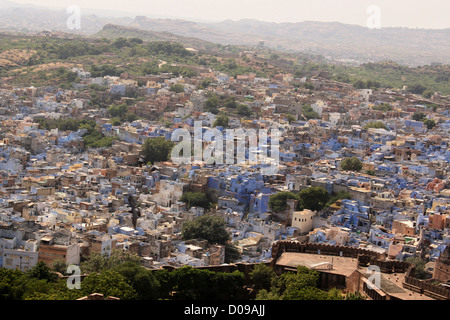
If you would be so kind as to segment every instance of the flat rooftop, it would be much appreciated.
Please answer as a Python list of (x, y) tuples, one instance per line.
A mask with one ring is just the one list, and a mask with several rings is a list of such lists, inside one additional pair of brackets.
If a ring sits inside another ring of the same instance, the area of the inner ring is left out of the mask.
[[(300, 265), (304, 266), (308, 268), (329, 273), (332, 273), (346, 276), (350, 276), (357, 268), (357, 263), (358, 263), (356, 258), (315, 254), (304, 253), (289, 252), (283, 252), (275, 264), (278, 266), (282, 266), (296, 269)], [(332, 264), (332, 268), (328, 269), (324, 266), (326, 262)]]

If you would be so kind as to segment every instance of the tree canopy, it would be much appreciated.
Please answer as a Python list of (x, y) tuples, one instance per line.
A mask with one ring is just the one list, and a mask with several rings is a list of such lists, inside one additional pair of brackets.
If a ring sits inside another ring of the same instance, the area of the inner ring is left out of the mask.
[(179, 83), (175, 84), (172, 84), (169, 89), (171, 91), (176, 93), (180, 93), (184, 92), (184, 86), (182, 84), (178, 84)]
[(425, 126), (426, 126), (428, 130), (430, 130), (436, 126), (436, 123), (434, 119), (425, 119), (423, 122)]
[(211, 205), (210, 201), (205, 193), (197, 192), (186, 192), (181, 196), (180, 201), (181, 201), (186, 203), (188, 208), (195, 207), (201, 207), (207, 210), (209, 209)]
[(366, 130), (371, 128), (378, 129), (388, 129), (385, 123), (381, 121), (371, 121), (364, 125), (364, 129), (366, 129)]
[(281, 212), (287, 209), (287, 200), (290, 199), (298, 199), (297, 195), (291, 192), (287, 192), (283, 191), (284, 192), (279, 192), (270, 196), (268, 204), (269, 204), (269, 208), (274, 212)]
[(242, 116), (250, 116), (252, 113), (251, 109), (248, 106), (244, 104), (238, 104), (236, 108), (237, 115), (238, 114)]
[(343, 170), (352, 171), (360, 171), (362, 168), (362, 163), (358, 158), (354, 156), (355, 157), (348, 157), (341, 161), (340, 165)]
[(148, 138), (144, 143), (142, 147), (143, 154), (145, 158), (145, 162), (149, 162), (153, 163), (158, 162), (165, 161), (169, 160), (171, 151), (175, 144), (175, 143), (169, 140), (165, 139), (165, 137), (156, 137), (152, 138)]
[(297, 194), (292, 192), (285, 191), (274, 194), (269, 197), (269, 208), (274, 212), (281, 212), (287, 209), (287, 199), (293, 199), (298, 201), (297, 206), (294, 210), (310, 209), (308, 210), (319, 211), (323, 209), (329, 200), (330, 197), (328, 191), (320, 187), (310, 187), (303, 190)]
[(213, 126), (215, 127), (219, 126), (220, 127), (227, 128), (229, 123), (229, 117), (225, 115), (221, 114), (220, 116), (219, 114), (214, 122)]
[(174, 293), (177, 299), (221, 300), (230, 300), (239, 299), (243, 292), (243, 288), (245, 281), (245, 277), (242, 272), (236, 271), (229, 273), (198, 269), (187, 266), (171, 271), (162, 269), (155, 272), (155, 277), (161, 284), (160, 297), (167, 299), (173, 297), (169, 294)]
[(311, 187), (303, 190), (299, 193), (298, 197), (300, 201), (300, 205), (302, 208), (311, 210), (315, 211), (319, 211), (323, 209), (327, 203), (330, 197), (328, 191), (320, 187)]
[(223, 218), (212, 214), (204, 214), (197, 218), (192, 221), (187, 221), (183, 224), (182, 229), (182, 238), (185, 240), (195, 239), (199, 238), (207, 240), (211, 244), (226, 244), (230, 239), (230, 235), (225, 228), (226, 224)]
[(254, 285), (256, 290), (259, 290), (264, 289), (269, 290), (272, 283), (272, 282), (276, 276), (276, 274), (273, 269), (265, 264), (261, 263), (256, 265), (255, 265), (254, 269), (251, 271), (249, 275)]

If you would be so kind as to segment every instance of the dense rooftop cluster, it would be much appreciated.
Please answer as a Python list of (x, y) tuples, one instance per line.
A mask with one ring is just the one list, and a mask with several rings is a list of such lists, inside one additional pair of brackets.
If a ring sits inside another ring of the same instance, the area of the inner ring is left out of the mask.
[[(72, 70), (81, 80), (75, 89), (65, 90), (54, 87), (16, 87), (3, 85), (0, 92), (1, 141), (0, 146), (0, 267), (27, 271), (41, 260), (50, 266), (58, 260), (77, 265), (95, 252), (108, 255), (116, 248), (136, 253), (147, 268), (223, 265), (234, 262), (260, 263), (270, 261), (272, 244), (280, 240), (323, 243), (373, 250), (395, 261), (418, 257), (427, 262), (430, 271), (450, 242), (449, 131), (450, 98), (435, 92), (429, 99), (403, 90), (357, 89), (349, 84), (328, 80), (320, 75), (298, 78), (290, 74), (279, 74), (270, 78), (261, 78), (252, 73), (233, 77), (204, 67), (195, 67), (199, 75), (188, 77), (165, 74), (134, 77), (130, 75), (95, 77), (81, 69)], [(275, 174), (262, 174), (263, 163), (249, 161), (244, 164), (209, 164), (201, 159), (185, 164), (175, 164), (170, 158), (153, 160), (157, 150), (152, 148), (150, 142), (158, 138), (169, 141), (176, 129), (185, 129), (193, 134), (196, 120), (205, 128), (231, 129), (278, 129), (281, 133), (279, 144), (279, 165)], [(222, 218), (230, 238), (220, 241), (186, 236), (183, 226), (205, 215), (213, 215)], [(111, 102), (110, 108), (93, 108), (92, 99)], [(283, 194), (281, 206), (273, 206), (274, 195)], [(131, 198), (138, 205), (138, 217), (131, 212)], [(324, 190), (325, 194), (320, 200), (312, 190)], [(442, 274), (434, 280), (448, 281)]]

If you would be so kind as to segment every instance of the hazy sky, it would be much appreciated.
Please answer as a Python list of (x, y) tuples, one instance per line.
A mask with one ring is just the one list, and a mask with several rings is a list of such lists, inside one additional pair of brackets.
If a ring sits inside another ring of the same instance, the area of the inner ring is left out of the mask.
[(370, 15), (367, 11), (368, 6), (375, 5), (380, 8), (381, 27), (438, 28), (450, 28), (450, 0), (444, 0), (124, 0), (117, 1), (111, 0), (10, 0), (19, 3), (28, 3), (38, 5), (60, 7), (67, 7), (71, 5), (76, 5), (86, 12), (89, 9), (105, 9), (104, 14), (107, 14), (106, 10), (120, 11), (125, 15), (130, 15), (134, 17), (136, 13), (153, 17), (178, 18), (209, 21), (219, 21), (229, 19), (236, 20), (246, 18), (272, 22), (330, 21), (335, 21), (344, 23), (362, 25), (366, 26)]

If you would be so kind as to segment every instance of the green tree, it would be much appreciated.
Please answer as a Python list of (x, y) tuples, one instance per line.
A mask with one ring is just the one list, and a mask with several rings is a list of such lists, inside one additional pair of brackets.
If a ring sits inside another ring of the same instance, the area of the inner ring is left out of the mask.
[(172, 84), (169, 89), (171, 91), (176, 93), (180, 93), (184, 92), (184, 86), (182, 84), (178, 84), (179, 83), (175, 84)]
[(362, 168), (362, 162), (355, 156), (353, 157), (348, 157), (341, 161), (340, 165), (343, 170), (350, 171), (357, 171), (359, 172)]
[(415, 278), (423, 280), (428, 279), (429, 279), (433, 276), (428, 272), (427, 272), (425, 268), (426, 262), (419, 257), (410, 257), (405, 259), (405, 261), (415, 265), (414, 276)]
[(284, 192), (279, 192), (270, 196), (268, 201), (269, 207), (273, 212), (281, 212), (287, 209), (287, 200), (290, 199), (298, 199), (297, 195), (291, 192), (283, 191)]
[(240, 115), (246, 117), (244, 116), (249, 116), (253, 113), (252, 112), (248, 106), (244, 104), (238, 104), (236, 110), (236, 112)]
[(270, 60), (277, 60), (281, 57), (277, 54), (274, 53), (270, 55)]
[(366, 124), (365, 123), (364, 129), (367, 129), (365, 130), (372, 128), (379, 129), (383, 129), (387, 130), (388, 129), (386, 125), (381, 121), (371, 121)]
[(120, 126), (122, 123), (120, 119), (121, 118), (115, 117), (114, 117), (110, 119), (112, 125), (115, 126)]
[(205, 193), (197, 192), (186, 192), (181, 196), (180, 201), (181, 201), (186, 203), (188, 208), (195, 207), (201, 207), (207, 210), (209, 209), (211, 205), (210, 201)]
[(425, 90), (427, 90), (428, 89), (424, 86), (420, 84), (412, 84), (408, 89), (408, 91), (414, 94), (419, 94), (419, 95), (423, 94)]
[(131, 38), (129, 40), (130, 45), (131, 44), (143, 44), (143, 40), (139, 38), (135, 37)]
[(122, 70), (113, 65), (97, 65), (95, 64), (91, 66), (90, 71), (92, 77), (101, 77), (109, 75), (110, 76), (119, 76), (122, 72)]
[(320, 300), (329, 300), (329, 297), (326, 292), (316, 287), (309, 286), (301, 287), (290, 285), (286, 290), (282, 298), (284, 300), (313, 300), (315, 301)]
[(312, 90), (314, 90), (315, 87), (314, 86), (311, 82), (305, 82), (303, 85), (305, 89)]
[(237, 103), (236, 98), (233, 96), (228, 96), (230, 97), (226, 97), (223, 103), (224, 107), (228, 108), (229, 109), (236, 109), (238, 104)]
[(336, 288), (332, 288), (327, 292), (327, 296), (328, 296), (326, 300), (343, 300), (344, 298), (342, 291)]
[(95, 273), (99, 273), (105, 270), (111, 269), (124, 263), (129, 263), (140, 264), (140, 258), (136, 254), (118, 249), (111, 251), (111, 255), (101, 254), (96, 252), (92, 253), (88, 258), (80, 264), (81, 269), (83, 274)]
[(243, 290), (245, 278), (243, 273), (236, 271), (231, 273), (217, 272), (184, 266), (184, 267), (176, 269), (172, 271), (162, 270), (155, 271), (155, 276), (158, 281), (163, 284), (161, 291), (161, 297), (170, 298), (169, 292), (175, 292), (176, 299), (203, 300), (231, 300), (239, 298)]
[(435, 120), (431, 119), (425, 119), (423, 122), (424, 124), (427, 128), (429, 130), (433, 129), (436, 125), (436, 124)]
[(296, 120), (294, 116), (290, 114), (289, 113), (286, 117), (286, 119), (289, 123), (289, 124)]
[(125, 277), (129, 284), (136, 290), (137, 294), (137, 299), (146, 300), (151, 300), (159, 298), (160, 285), (153, 275), (151, 271), (145, 268), (138, 263), (132, 261), (128, 261), (119, 264), (112, 268), (111, 270), (115, 271)]
[(220, 101), (216, 95), (211, 95), (205, 102), (204, 111), (214, 113), (212, 114), (217, 114), (219, 113), (218, 106)]
[(219, 126), (225, 128), (227, 128), (229, 123), (229, 117), (223, 114), (220, 115), (219, 114), (214, 122), (213, 126), (215, 127)]
[(303, 208), (315, 211), (319, 211), (323, 209), (327, 203), (330, 197), (328, 191), (320, 187), (310, 187), (301, 191), (298, 195), (299, 200), (300, 204)]
[(262, 289), (257, 295), (256, 299), (259, 300), (327, 300), (334, 296), (333, 294), (329, 295), (325, 291), (321, 290), (317, 287), (319, 276), (318, 272), (303, 266), (297, 266), (297, 272), (286, 272), (277, 277), (273, 278), (272, 285), (270, 291), (266, 289)]
[(314, 111), (310, 105), (305, 105), (302, 110), (303, 114), (308, 120), (311, 119), (320, 119), (320, 117), (318, 113)]
[(118, 37), (120, 38), (117, 38), (113, 41), (112, 45), (117, 48), (120, 49), (124, 47), (126, 47), (130, 46), (130, 43), (126, 38), (122, 37)]
[(21, 300), (25, 290), (25, 286), (27, 278), (23, 272), (19, 270), (12, 270), (4, 268), (0, 268), (0, 300)]
[(126, 277), (115, 271), (109, 270), (105, 270), (100, 273), (92, 273), (87, 276), (81, 283), (81, 289), (84, 295), (88, 295), (94, 293), (100, 293), (106, 296), (113, 296), (121, 299), (122, 300), (132, 300), (137, 298), (138, 294), (134, 288), (127, 281)]
[(38, 280), (45, 280), (49, 282), (53, 282), (57, 280), (58, 279), (58, 275), (54, 272), (42, 261), (40, 261), (25, 274), (30, 278), (34, 278)]
[(145, 162), (149, 161), (153, 163), (158, 162), (165, 161), (169, 160), (170, 153), (175, 144), (175, 143), (162, 137), (157, 137), (153, 138), (150, 138), (145, 141), (142, 147), (143, 154), (145, 158)]
[(108, 109), (108, 111), (112, 118), (113, 117), (119, 117), (121, 118), (127, 113), (128, 107), (126, 104), (122, 104), (118, 105), (112, 104)]
[(412, 119), (416, 121), (424, 121), (424, 120), (426, 117), (425, 113), (417, 112), (412, 115)]
[(386, 103), (382, 103), (382, 104), (374, 106), (375, 107), (372, 107), (373, 110), (384, 111), (384, 112), (393, 110), (391, 105)]
[(358, 292), (353, 292), (355, 293), (347, 293), (345, 296), (345, 300), (366, 300), (366, 298)]
[(126, 113), (123, 118), (126, 120), (124, 121), (132, 122), (138, 119), (138, 116), (136, 114), (132, 113)]
[(199, 86), (199, 89), (204, 89), (208, 88), (211, 84), (212, 82), (211, 78), (203, 78)]
[(261, 263), (256, 265), (255, 265), (254, 269), (249, 273), (250, 278), (252, 281), (254, 285), (256, 290), (260, 290), (264, 289), (269, 290), (272, 283), (272, 282), (276, 276), (276, 274), (273, 269), (265, 264)]
[(53, 271), (61, 273), (63, 275), (65, 275), (68, 267), (68, 265), (65, 260), (59, 259), (60, 260), (56, 260), (52, 263), (52, 267)]
[(197, 218), (192, 221), (187, 221), (183, 224), (182, 229), (182, 239), (187, 240), (199, 238), (207, 240), (211, 244), (226, 244), (230, 239), (230, 235), (225, 227), (226, 225), (224, 219), (218, 216), (210, 214), (204, 214)]

